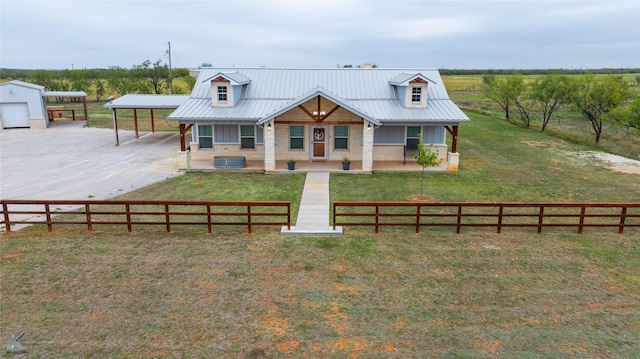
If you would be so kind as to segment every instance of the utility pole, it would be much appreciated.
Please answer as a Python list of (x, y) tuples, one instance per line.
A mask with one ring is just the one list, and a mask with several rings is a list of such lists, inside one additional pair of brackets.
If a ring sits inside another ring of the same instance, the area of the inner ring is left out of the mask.
[(168, 47), (169, 65), (169, 82), (170, 94), (174, 93), (173, 92), (172, 83), (172, 71), (171, 52), (171, 45), (169, 41), (168, 43)]

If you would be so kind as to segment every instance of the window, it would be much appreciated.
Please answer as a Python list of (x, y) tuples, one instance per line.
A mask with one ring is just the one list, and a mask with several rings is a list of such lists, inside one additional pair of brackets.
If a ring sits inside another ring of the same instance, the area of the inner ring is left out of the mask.
[(290, 149), (304, 149), (304, 126), (290, 126)]
[(198, 139), (199, 147), (202, 148), (213, 148), (212, 145), (213, 141), (212, 136), (212, 126), (208, 125), (198, 125)]
[(239, 143), (238, 129), (238, 125), (214, 125), (214, 135), (216, 143)]
[(255, 127), (252, 125), (240, 125), (240, 140), (242, 149), (255, 149)]
[(339, 150), (344, 150), (348, 149), (348, 126), (335, 126), (334, 129), (334, 149)]
[(227, 86), (218, 86), (217, 89), (218, 97), (218, 101), (222, 102), (226, 102), (227, 100)]
[(406, 148), (409, 149), (418, 149), (419, 137), (420, 132), (421, 134), (421, 128), (418, 126), (408, 126), (407, 128), (406, 143)]
[(421, 100), (422, 88), (418, 87), (413, 87), (412, 90), (412, 102), (421, 102)]

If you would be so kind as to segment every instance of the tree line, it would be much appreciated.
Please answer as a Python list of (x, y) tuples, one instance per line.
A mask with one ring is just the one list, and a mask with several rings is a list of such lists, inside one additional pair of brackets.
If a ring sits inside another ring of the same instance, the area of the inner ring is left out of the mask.
[[(530, 127), (534, 118), (540, 119), (541, 131), (544, 131), (554, 115), (562, 106), (570, 106), (581, 114), (590, 123), (595, 135), (595, 143), (599, 144), (605, 122), (635, 130), (640, 132), (640, 95), (638, 91), (631, 91), (629, 84), (621, 75), (610, 74), (597, 77), (592, 72), (583, 75), (573, 76), (558, 74), (549, 74), (538, 77), (531, 81), (525, 81), (524, 76), (520, 74), (498, 76), (493, 74), (483, 76), (482, 93), (500, 106), (507, 121), (512, 121), (514, 114), (522, 121), (525, 127)], [(635, 78), (640, 85), (640, 75)]]
[[(96, 101), (100, 101), (107, 93), (122, 96), (129, 93), (147, 93), (160, 94), (167, 93), (182, 94), (190, 92), (196, 81), (195, 77), (190, 76), (188, 68), (178, 68), (169, 70), (168, 65), (163, 63), (159, 60), (153, 63), (148, 59), (129, 68), (114, 66), (104, 69), (25, 70), (1, 69), (0, 79), (22, 80), (44, 86), (49, 91), (81, 91), (94, 94)], [(173, 85), (173, 79), (182, 78), (187, 88)]]

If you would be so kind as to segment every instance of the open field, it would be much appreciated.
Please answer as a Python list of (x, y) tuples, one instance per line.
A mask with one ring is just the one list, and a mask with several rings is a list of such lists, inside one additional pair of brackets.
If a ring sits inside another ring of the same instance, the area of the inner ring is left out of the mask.
[[(356, 358), (436, 357), (631, 358), (640, 350), (640, 230), (634, 229), (621, 236), (609, 229), (589, 229), (579, 236), (572, 230), (555, 229), (538, 234), (525, 230), (505, 229), (501, 235), (489, 230), (465, 230), (457, 236), (451, 229), (429, 229), (416, 236), (411, 229), (385, 229), (379, 236), (370, 229), (349, 229), (340, 237), (287, 237), (277, 234), (278, 228), (260, 228), (251, 236), (232, 228), (218, 229), (211, 236), (185, 227), (168, 234), (157, 228), (140, 228), (128, 235), (123, 228), (99, 227), (92, 234), (78, 228), (47, 233), (45, 226), (35, 226), (0, 237), (1, 296), (0, 337), (25, 331), (22, 341), (34, 358), (77, 357)], [(578, 155), (591, 149), (471, 112), (472, 122), (460, 127), (461, 168), (457, 174), (428, 174), (425, 178), (425, 195), (437, 201), (640, 201), (640, 175), (611, 171), (601, 162)], [(232, 173), (188, 173), (128, 194), (125, 198), (291, 200), (295, 217), (304, 179), (301, 174), (271, 175)], [(331, 198), (346, 200), (408, 200), (420, 191), (420, 173), (383, 173), (371, 175), (334, 174), (331, 179)]]

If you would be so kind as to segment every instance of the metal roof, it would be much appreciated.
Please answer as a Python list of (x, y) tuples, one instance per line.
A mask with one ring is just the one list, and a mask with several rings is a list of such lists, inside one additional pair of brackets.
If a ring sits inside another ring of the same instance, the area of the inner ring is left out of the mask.
[(44, 86), (34, 84), (17, 80), (12, 80), (14, 81), (7, 82), (0, 84), (0, 86), (13, 85), (21, 86), (24, 87), (37, 90), (43, 92), (45, 88)]
[(83, 91), (46, 91), (43, 93), (43, 97), (85, 97), (88, 95)]
[[(468, 118), (449, 98), (440, 75), (437, 69), (391, 69), (369, 68), (297, 69), (271, 68), (202, 68), (191, 95), (187, 101), (168, 117), (186, 123), (197, 120), (203, 121), (246, 120), (252, 119), (263, 122), (297, 105), (311, 93), (322, 96), (374, 123), (390, 123), (406, 121), (447, 123), (468, 122)], [(246, 80), (245, 90), (241, 99), (235, 107), (213, 107), (211, 100), (211, 85), (210, 80), (218, 75), (231, 76), (238, 80)], [(417, 77), (428, 80), (427, 94), (428, 108), (406, 108), (401, 105), (396, 96), (395, 86), (403, 86), (408, 81)]]
[(175, 109), (186, 102), (189, 99), (189, 95), (164, 95), (160, 94), (156, 95), (144, 94), (128, 94), (104, 104), (104, 107), (114, 109), (163, 109), (167, 108), (171, 109)]

